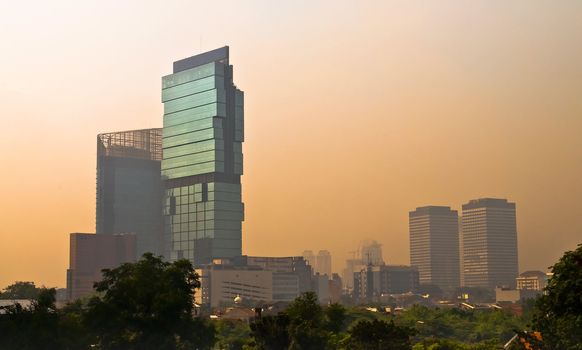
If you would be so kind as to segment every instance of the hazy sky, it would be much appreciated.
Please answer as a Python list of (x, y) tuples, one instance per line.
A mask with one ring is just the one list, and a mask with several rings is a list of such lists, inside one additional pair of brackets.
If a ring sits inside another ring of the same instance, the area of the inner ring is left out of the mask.
[(65, 286), (70, 232), (94, 232), (95, 212), (96, 137), (97, 133), (162, 126), (161, 76), (171, 74), (172, 61), (229, 44), (236, 85), (246, 92), (243, 194), (247, 216), (243, 227), (243, 253), (271, 255), (298, 255), (305, 249), (328, 249), (332, 253), (334, 270), (339, 271), (361, 239), (372, 238), (382, 242), (387, 263), (408, 263), (408, 211), (423, 205), (449, 205), (456, 209), (469, 200), (483, 196), (507, 198), (517, 203), (520, 270), (547, 268), (564, 252), (582, 242), (582, 2), (576, 1), (305, 1), (76, 1), (0, 2), (0, 111), (2, 130), (0, 141), (0, 288), (16, 280), (29, 280), (50, 286)]

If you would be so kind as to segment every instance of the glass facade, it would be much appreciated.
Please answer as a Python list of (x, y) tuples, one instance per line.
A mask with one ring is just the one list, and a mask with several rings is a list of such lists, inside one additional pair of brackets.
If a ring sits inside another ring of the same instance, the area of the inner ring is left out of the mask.
[(240, 177), (243, 169), (242, 144), (244, 135), (243, 92), (235, 87), (232, 76), (233, 68), (228, 62), (228, 46), (175, 62), (173, 74), (162, 77), (162, 101), (164, 105), (164, 117), (162, 145), (163, 149), (161, 172), (165, 187), (163, 204), (165, 256), (172, 260), (183, 258), (189, 259), (196, 265), (207, 264), (215, 258), (229, 258), (241, 255), (241, 225), (244, 218), (244, 209), (241, 197)]

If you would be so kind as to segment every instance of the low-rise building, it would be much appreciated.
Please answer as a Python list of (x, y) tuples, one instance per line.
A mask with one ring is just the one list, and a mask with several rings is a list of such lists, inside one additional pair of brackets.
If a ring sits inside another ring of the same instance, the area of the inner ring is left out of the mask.
[(67, 297), (69, 301), (73, 301), (82, 297), (90, 295), (93, 291), (93, 284), (102, 279), (102, 270), (117, 267), (123, 263), (136, 261), (136, 234), (103, 234), (71, 233), (70, 238), (70, 251), (69, 268), (67, 271)]
[(497, 287), (495, 290), (496, 303), (516, 303), (523, 300), (528, 299), (535, 298), (542, 292), (537, 290), (519, 289), (515, 289), (503, 287)]
[(541, 271), (527, 271), (520, 274), (516, 279), (517, 285), (517, 289), (524, 290), (528, 290), (543, 291), (547, 284), (548, 279), (548, 275)]
[(294, 301), (301, 293), (311, 290), (311, 266), (308, 265), (303, 257), (255, 257), (244, 256), (236, 259), (215, 259), (212, 264), (205, 265), (197, 269), (201, 282), (201, 288), (195, 294), (196, 303), (212, 307), (227, 306), (231, 304), (235, 297), (240, 296), (246, 305), (255, 306), (259, 304)]
[(354, 299), (358, 301), (370, 301), (377, 297), (387, 294), (417, 293), (419, 285), (419, 275), (418, 270), (414, 267), (399, 265), (386, 265), (382, 266), (369, 266), (354, 274)]

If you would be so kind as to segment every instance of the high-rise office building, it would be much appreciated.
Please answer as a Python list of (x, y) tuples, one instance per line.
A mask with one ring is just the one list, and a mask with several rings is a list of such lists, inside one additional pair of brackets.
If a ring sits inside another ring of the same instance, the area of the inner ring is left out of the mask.
[(462, 243), (463, 265), (463, 286), (493, 288), (500, 286), (515, 288), (518, 271), (517, 237), (516, 222), (516, 205), (504, 199), (482, 198), (483, 199), (472, 200), (462, 206)]
[(303, 250), (302, 256), (307, 263), (311, 266), (312, 266), (313, 272), (317, 272), (315, 271), (316, 267), (316, 260), (313, 251), (309, 250), (305, 250), (304, 252)]
[(207, 264), (215, 258), (229, 258), (241, 255), (241, 228), (244, 212), (241, 196), (241, 176), (243, 172), (242, 146), (243, 138), (243, 92), (233, 84), (233, 67), (229, 63), (229, 47), (225, 47), (174, 62), (172, 74), (162, 78), (162, 101), (164, 105), (163, 132), (163, 158), (161, 171), (165, 187), (163, 211), (164, 215), (164, 244), (167, 257), (171, 260), (182, 258), (190, 259), (195, 265)]
[(97, 136), (97, 179), (96, 202), (96, 234), (110, 234), (135, 233), (137, 240), (137, 253), (139, 257), (146, 252), (151, 252), (155, 254), (162, 254), (162, 187), (160, 171), (162, 155), (162, 129), (145, 129), (101, 134)]
[(410, 264), (418, 269), (421, 284), (433, 284), (444, 290), (452, 291), (460, 285), (458, 214), (449, 207), (439, 206), (425, 206), (409, 212), (410, 250)]
[(328, 278), (331, 278), (331, 254), (326, 250), (320, 250), (317, 255), (315, 259), (316, 259), (316, 272), (320, 273), (322, 275), (327, 275)]

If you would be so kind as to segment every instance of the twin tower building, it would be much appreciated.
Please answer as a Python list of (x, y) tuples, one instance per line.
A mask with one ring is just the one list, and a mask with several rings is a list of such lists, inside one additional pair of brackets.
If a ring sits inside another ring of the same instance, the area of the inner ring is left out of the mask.
[(503, 199), (483, 198), (470, 201), (462, 206), (462, 215), (449, 207), (437, 206), (420, 207), (409, 213), (410, 243), (410, 264), (418, 269), (421, 283), (435, 285), (444, 290), (453, 290), (461, 285), (468, 287), (478, 287), (493, 289), (498, 286), (515, 287), (518, 270), (516, 215), (516, 204)]
[[(136, 242), (135, 256), (139, 257), (146, 252), (162, 255), (169, 260), (188, 258), (195, 265), (209, 264), (215, 258), (232, 258), (241, 256), (241, 225), (244, 218), (244, 209), (241, 196), (241, 176), (243, 172), (242, 143), (244, 139), (244, 94), (233, 83), (233, 67), (229, 62), (229, 48), (225, 47), (174, 62), (173, 73), (162, 78), (162, 101), (164, 105), (163, 128), (99, 134), (97, 138), (97, 185), (96, 236), (131, 234)], [(71, 239), (71, 262), (73, 259), (73, 238)], [(125, 260), (123, 255), (116, 260)]]

